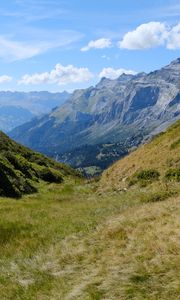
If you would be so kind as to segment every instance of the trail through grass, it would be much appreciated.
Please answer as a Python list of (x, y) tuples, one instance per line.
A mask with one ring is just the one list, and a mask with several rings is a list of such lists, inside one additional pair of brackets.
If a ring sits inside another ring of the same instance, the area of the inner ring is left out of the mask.
[[(108, 194), (101, 194), (97, 192), (95, 184), (77, 179), (60, 185), (54, 184), (42, 185), (38, 194), (25, 196), (20, 200), (0, 198), (0, 211), (1, 215), (0, 228), (0, 299), (4, 300), (8, 299), (27, 300), (33, 299), (82, 300), (104, 299), (113, 300), (145, 299), (154, 300), (179, 299), (180, 245), (179, 226), (180, 208), (179, 187), (172, 184), (172, 193), (166, 193), (162, 186), (154, 185), (143, 189), (135, 188), (125, 192), (112, 192)], [(164, 197), (154, 197), (158, 194)]]

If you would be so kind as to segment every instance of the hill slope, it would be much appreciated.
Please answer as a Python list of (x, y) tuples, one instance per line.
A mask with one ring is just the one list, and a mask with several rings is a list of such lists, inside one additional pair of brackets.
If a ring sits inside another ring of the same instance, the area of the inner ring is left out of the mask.
[[(25, 300), (37, 299), (46, 300), (103, 300), (107, 299), (116, 300), (168, 300), (179, 299), (180, 247), (179, 225), (180, 215), (180, 186), (171, 178), (168, 188), (158, 180), (155, 184), (142, 188), (135, 185), (130, 189), (119, 191), (118, 189), (108, 192), (104, 190), (97, 193), (96, 187), (97, 183), (91, 182), (71, 179), (61, 184), (42, 185), (38, 194), (23, 196), (20, 201), (13, 201), (0, 197), (1, 216), (0, 221), (0, 279), (1, 299), (6, 300), (14, 299)], [(179, 132), (179, 122), (165, 134), (155, 139), (151, 144), (151, 155), (156, 150), (156, 159), (160, 159), (160, 147), (162, 146), (163, 155), (175, 159), (179, 157), (177, 152)], [(157, 161), (157, 167), (160, 172), (164, 171), (164, 159)], [(108, 177), (103, 175), (103, 185), (110, 184)], [(152, 157), (145, 157), (143, 167), (147, 165)], [(130, 155), (136, 164), (135, 152)], [(143, 162), (143, 156), (138, 155), (138, 160)], [(127, 174), (133, 174), (126, 165)], [(115, 179), (117, 184), (119, 179), (119, 173)], [(153, 167), (157, 168), (155, 161)]]
[(40, 154), (26, 148), (20, 145), (13, 141), (7, 136), (4, 133), (0, 132), (0, 196), (19, 197), (23, 194), (37, 192), (37, 184), (40, 180), (48, 182), (61, 182), (68, 176), (73, 176), (78, 175), (71, 168), (62, 164), (57, 163), (50, 159)]
[(180, 58), (163, 68), (147, 74), (143, 73), (136, 75), (121, 75), (117, 80), (112, 80), (104, 78), (94, 87), (90, 87), (84, 90), (76, 90), (65, 104), (43, 118), (37, 119), (18, 128), (11, 132), (11, 135), (14, 139), (31, 148), (52, 156), (66, 152), (72, 151), (84, 145), (90, 145), (123, 142), (140, 135), (142, 140), (145, 135), (150, 134), (155, 129), (162, 128), (167, 126), (179, 118), (180, 110)]
[(141, 185), (145, 185), (152, 182), (160, 179), (163, 180), (175, 180), (180, 181), (180, 119), (166, 131), (154, 137), (151, 142), (140, 147), (135, 151), (123, 159), (117, 162), (104, 172), (101, 179), (101, 185), (103, 189), (119, 189), (139, 183)]

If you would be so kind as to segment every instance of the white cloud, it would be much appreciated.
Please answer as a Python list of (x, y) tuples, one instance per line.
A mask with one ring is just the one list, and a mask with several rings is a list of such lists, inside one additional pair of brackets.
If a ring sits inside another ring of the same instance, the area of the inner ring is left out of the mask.
[(2, 83), (6, 83), (11, 81), (12, 79), (13, 78), (7, 75), (1, 75), (0, 78), (0, 85)]
[(180, 23), (178, 24), (172, 28), (170, 32), (169, 33), (167, 44), (167, 48), (170, 49), (180, 49)]
[(127, 70), (122, 68), (118, 69), (114, 69), (109, 67), (110, 68), (105, 68), (100, 72), (99, 76), (100, 78), (104, 77), (112, 79), (116, 79), (117, 78), (124, 73), (125, 74), (130, 74), (134, 75), (138, 73), (132, 70)]
[(12, 79), (13, 78), (7, 75), (1, 75), (0, 78), (0, 83), (3, 83), (10, 82)]
[(54, 69), (49, 72), (40, 73), (36, 73), (32, 75), (27, 74), (23, 76), (19, 82), (19, 84), (37, 84), (50, 83), (54, 83), (60, 85), (66, 85), (66, 84), (82, 82), (89, 81), (93, 76), (93, 75), (89, 70), (88, 68), (78, 68), (71, 65), (64, 66), (60, 64), (57, 64)]
[(145, 49), (154, 47), (159, 46), (164, 44), (168, 36), (168, 30), (167, 26), (163, 23), (157, 22), (148, 22), (150, 23), (142, 24), (139, 26), (134, 30), (127, 33), (125, 35), (122, 40), (122, 41), (119, 42), (119, 46), (120, 48), (131, 49)]
[(110, 39), (106, 38), (100, 38), (102, 39), (94, 40), (90, 41), (87, 46), (86, 46), (82, 48), (81, 49), (82, 52), (89, 51), (91, 49), (99, 49), (110, 48), (112, 45), (112, 43)]

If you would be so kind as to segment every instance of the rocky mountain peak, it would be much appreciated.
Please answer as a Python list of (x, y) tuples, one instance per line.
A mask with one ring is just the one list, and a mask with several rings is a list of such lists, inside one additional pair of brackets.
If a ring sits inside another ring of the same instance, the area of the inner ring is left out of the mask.
[(135, 76), (131, 74), (129, 74), (124, 73), (120, 75), (117, 80), (119, 81), (117, 82), (126, 82), (130, 80)]
[(180, 58), (177, 58), (177, 59), (171, 62), (171, 66), (172, 65), (180, 64)]
[(172, 61), (169, 65), (165, 66), (163, 69), (167, 70), (168, 69), (173, 70), (171, 69), (176, 70), (180, 71), (178, 70), (180, 70), (180, 58), (176, 58), (178, 59)]
[(102, 77), (98, 84), (94, 87), (97, 89), (100, 89), (106, 87), (111, 87), (115, 85), (115, 80), (110, 79), (105, 77)]

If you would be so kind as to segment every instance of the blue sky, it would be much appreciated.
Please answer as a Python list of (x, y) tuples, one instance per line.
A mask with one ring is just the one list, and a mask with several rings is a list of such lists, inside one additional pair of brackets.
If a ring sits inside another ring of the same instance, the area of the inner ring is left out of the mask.
[(80, 0), (7, 0), (2, 2), (0, 8), (0, 90), (19, 90), (23, 91), (38, 90), (60, 91), (86, 87), (97, 83), (103, 75), (113, 79), (123, 72), (132, 73), (144, 71), (148, 72), (160, 68), (180, 56), (180, 2), (176, 0), (97, 0), (86, 1)]

